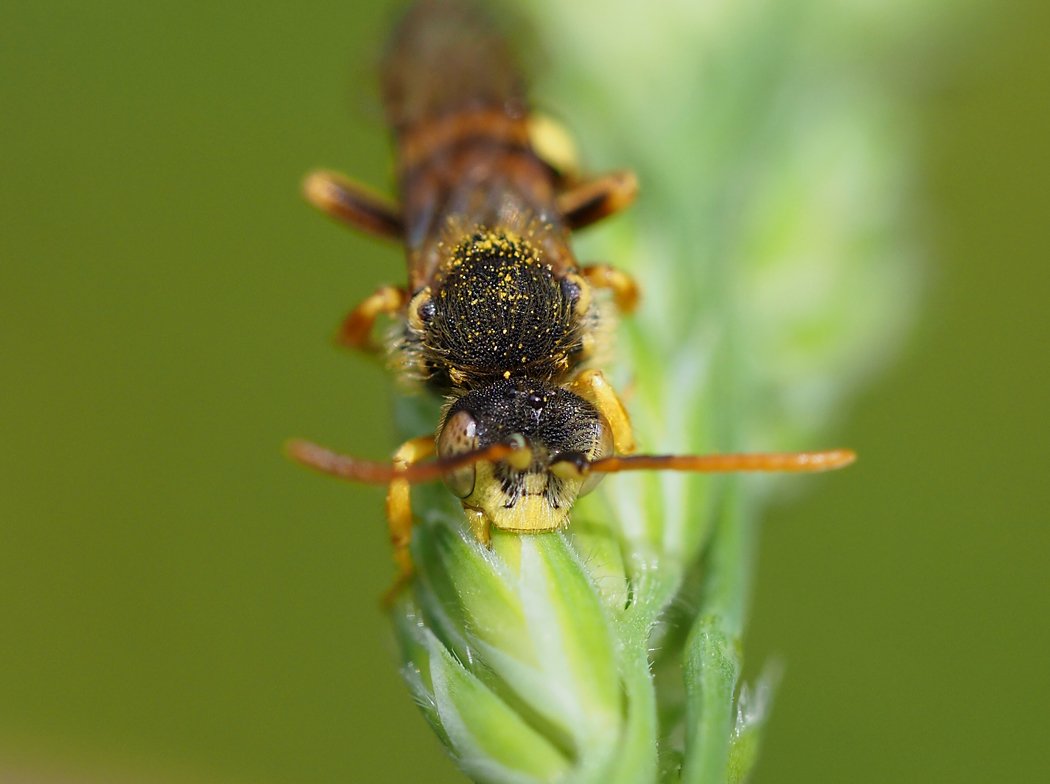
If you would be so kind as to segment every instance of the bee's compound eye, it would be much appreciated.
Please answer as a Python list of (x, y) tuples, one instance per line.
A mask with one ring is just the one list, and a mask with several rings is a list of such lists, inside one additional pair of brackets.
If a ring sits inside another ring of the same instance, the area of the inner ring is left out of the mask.
[[(594, 450), (590, 457), (591, 461), (612, 455), (614, 451), (614, 446), (611, 429), (603, 418), (600, 422)], [(584, 479), (579, 492), (580, 496), (586, 495), (595, 489), (604, 477), (605, 473), (592, 472)]]
[[(466, 411), (459, 411), (451, 416), (445, 423), (438, 438), (437, 445), (438, 455), (442, 458), (454, 456), (477, 448), (477, 421)], [(457, 497), (466, 499), (473, 491), (476, 478), (476, 467), (471, 465), (444, 475), (444, 482)]]

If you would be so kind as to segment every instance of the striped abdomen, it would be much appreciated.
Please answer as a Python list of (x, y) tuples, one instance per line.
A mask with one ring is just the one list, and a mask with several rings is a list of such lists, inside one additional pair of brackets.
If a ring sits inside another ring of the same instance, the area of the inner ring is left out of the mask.
[(535, 154), (529, 142), (524, 84), (508, 48), (476, 8), (461, 2), (420, 2), (408, 12), (391, 40), (383, 66), (383, 95), (388, 121), (394, 131), (398, 153), (398, 174), (411, 290), (416, 290), (430, 283), (446, 256), (448, 243), (481, 227), (531, 234), (549, 263), (558, 271), (573, 264), (566, 247), (567, 235), (555, 207), (555, 174)]

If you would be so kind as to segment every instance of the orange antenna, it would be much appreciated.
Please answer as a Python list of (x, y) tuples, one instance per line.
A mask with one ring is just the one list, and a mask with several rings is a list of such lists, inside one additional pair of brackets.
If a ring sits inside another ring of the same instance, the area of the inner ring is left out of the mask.
[(286, 443), (286, 452), (289, 457), (310, 468), (350, 481), (374, 484), (386, 484), (396, 480), (403, 480), (414, 484), (438, 479), (449, 473), (482, 461), (492, 462), (506, 459), (523, 447), (515, 443), (498, 443), (482, 448), (426, 462), (416, 463), (400, 468), (388, 463), (365, 460), (337, 453), (312, 442), (296, 439)]
[(709, 473), (740, 472), (820, 472), (844, 467), (856, 461), (856, 454), (848, 448), (814, 452), (721, 454), (707, 455), (644, 455), (612, 456), (577, 466), (584, 472), (613, 473), (634, 470), (668, 470)]
[[(612, 456), (591, 461), (578, 454), (556, 458), (551, 465), (552, 472), (563, 477), (581, 477), (593, 472), (606, 473), (641, 470), (668, 470), (703, 473), (754, 472), (819, 472), (842, 468), (856, 461), (856, 454), (847, 448), (814, 452), (715, 454), (711, 455), (642, 455)], [(531, 459), (532, 451), (521, 439), (495, 444), (447, 457), (398, 467), (390, 463), (366, 460), (338, 453), (307, 440), (290, 440), (285, 447), (289, 457), (312, 469), (350, 481), (372, 484), (387, 484), (395, 480), (403, 480), (413, 484), (436, 480), (451, 472), (483, 461), (494, 462), (503, 460), (522, 471)]]

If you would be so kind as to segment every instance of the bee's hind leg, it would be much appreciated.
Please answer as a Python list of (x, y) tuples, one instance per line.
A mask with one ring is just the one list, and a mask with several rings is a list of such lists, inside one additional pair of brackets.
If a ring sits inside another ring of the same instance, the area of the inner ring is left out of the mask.
[(634, 201), (638, 190), (637, 178), (632, 171), (617, 171), (593, 178), (583, 178), (580, 174), (578, 155), (572, 135), (560, 122), (542, 113), (534, 112), (529, 119), (529, 135), (531, 144), (536, 154), (558, 177), (560, 192), (557, 198), (557, 207), (571, 230), (581, 229), (625, 209)]
[(529, 116), (527, 122), (529, 140), (534, 152), (555, 174), (561, 183), (575, 182), (579, 181), (579, 158), (575, 142), (571, 133), (559, 120), (541, 112), (533, 111)]
[(558, 195), (557, 204), (559, 211), (565, 219), (569, 227), (574, 230), (583, 228), (625, 209), (633, 203), (638, 191), (638, 180), (632, 171), (624, 170), (609, 173), (594, 179), (585, 180), (572, 186)]
[(303, 181), (303, 192), (308, 201), (323, 212), (361, 232), (392, 240), (401, 240), (403, 233), (403, 224), (399, 207), (392, 201), (374, 192), (370, 189), (333, 172), (319, 170), (310, 173)]

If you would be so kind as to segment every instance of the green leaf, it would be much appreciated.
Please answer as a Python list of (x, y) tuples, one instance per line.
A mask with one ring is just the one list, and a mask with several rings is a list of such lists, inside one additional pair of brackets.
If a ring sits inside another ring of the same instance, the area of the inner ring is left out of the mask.
[(534, 781), (554, 781), (564, 776), (569, 768), (569, 762), (563, 754), (524, 721), (518, 712), (511, 708), (462, 666), (435, 637), (429, 645), (431, 655), (430, 666), (438, 715), (452, 751), (461, 767), (477, 781), (498, 784), (523, 784)]

